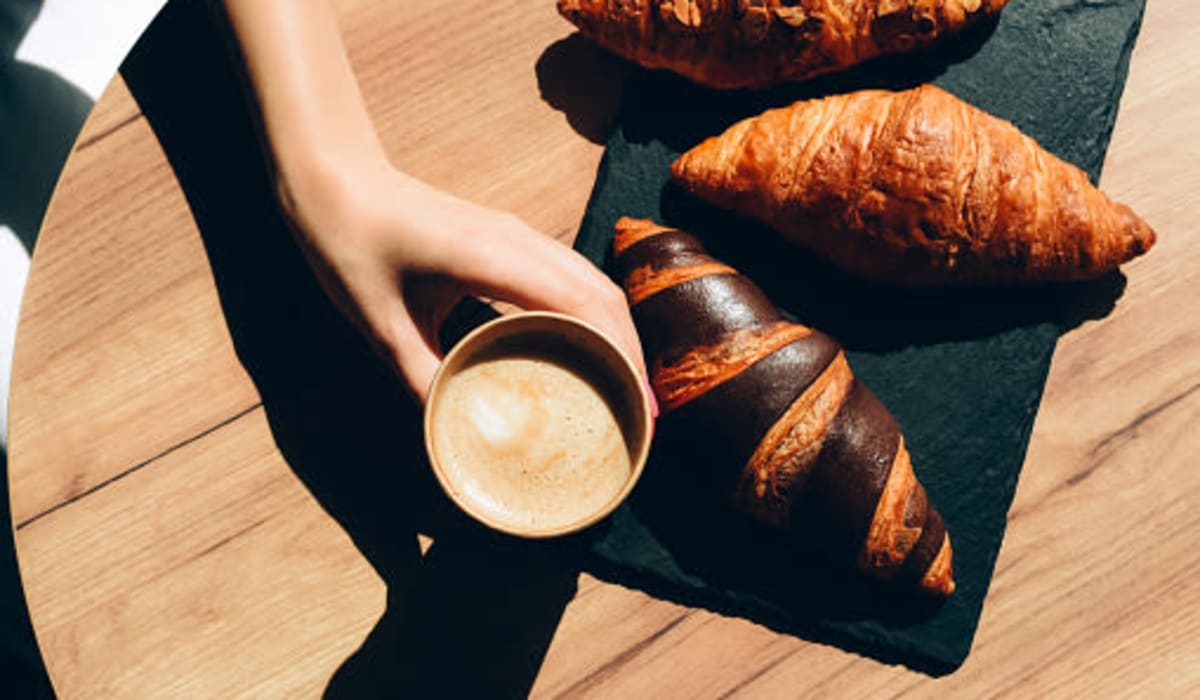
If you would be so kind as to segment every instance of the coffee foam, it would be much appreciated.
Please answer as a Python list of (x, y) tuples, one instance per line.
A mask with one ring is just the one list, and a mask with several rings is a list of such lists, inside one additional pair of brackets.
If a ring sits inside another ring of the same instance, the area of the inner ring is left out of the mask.
[(477, 360), (446, 380), (434, 414), (434, 446), (451, 488), (489, 520), (512, 529), (548, 531), (573, 525), (603, 509), (622, 491), (632, 472), (630, 448), (610, 395), (583, 372), (554, 357), (523, 354), (493, 356)]

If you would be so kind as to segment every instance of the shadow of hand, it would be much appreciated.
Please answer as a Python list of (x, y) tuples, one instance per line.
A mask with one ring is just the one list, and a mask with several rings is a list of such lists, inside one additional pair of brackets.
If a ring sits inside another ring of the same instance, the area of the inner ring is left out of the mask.
[[(277, 448), (325, 510), (338, 521), (388, 586), (388, 609), (359, 651), (336, 673), (327, 691), (332, 696), (391, 696), (402, 689), (486, 688), (489, 697), (527, 694), (565, 606), (574, 593), (579, 566), (572, 546), (522, 542), (491, 533), (460, 514), (437, 487), (424, 456), (420, 408), (354, 329), (334, 309), (312, 275), (278, 209), (251, 112), (238, 88), (240, 75), (223, 42), (224, 26), (199, 3), (170, 3), (144, 35), (121, 70), (170, 161), (201, 232), (235, 350), (258, 388)], [(436, 542), (423, 557), (418, 547), (417, 533), (430, 535)]]
[(474, 533), (464, 538), (456, 536), (439, 538), (406, 584), (389, 586), (387, 612), (357, 653), (348, 659), (329, 684), (327, 698), (394, 697), (404, 695), (458, 697), (526, 697), (559, 621), (559, 613), (574, 595), (579, 570), (574, 557), (562, 545), (521, 541), (486, 533)]

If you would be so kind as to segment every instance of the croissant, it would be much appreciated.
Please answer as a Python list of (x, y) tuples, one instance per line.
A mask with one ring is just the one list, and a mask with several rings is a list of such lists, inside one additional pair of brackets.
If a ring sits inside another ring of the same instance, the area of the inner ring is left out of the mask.
[(801, 102), (745, 120), (683, 154), (672, 165), (672, 178), (688, 191), (713, 204), (755, 218), (848, 271), (866, 278), (906, 284), (995, 283), (1079, 280), (1096, 277), (1148, 250), (1156, 240), (1153, 230), (1126, 206), (1114, 202), (1090, 184), (1083, 171), (1052, 156), (1011, 124), (980, 111), (935, 86), (925, 85), (905, 91), (868, 90)]
[(798, 81), (847, 68), (880, 55), (903, 52), (927, 46), (940, 36), (957, 32), (980, 19), (997, 13), (1009, 0), (756, 0), (557, 0), (558, 11), (587, 36), (609, 50), (648, 68), (670, 69), (696, 82), (719, 88), (760, 88), (788, 81)]
[(624, 287), (650, 364), (651, 384), (666, 415), (682, 416), (700, 433), (720, 442), (736, 456), (728, 477), (735, 509), (801, 540), (812, 541), (871, 576), (945, 596), (954, 591), (951, 542), (940, 517), (917, 480), (896, 421), (866, 386), (856, 380), (839, 345), (821, 332), (788, 321), (751, 281), (709, 255), (693, 235), (646, 221), (622, 218), (617, 222), (614, 251), (624, 279)]

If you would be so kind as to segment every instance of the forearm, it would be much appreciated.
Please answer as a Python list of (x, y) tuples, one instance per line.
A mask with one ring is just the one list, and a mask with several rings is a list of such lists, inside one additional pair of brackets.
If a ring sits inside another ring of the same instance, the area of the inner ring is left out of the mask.
[(374, 173), (388, 167), (386, 156), (371, 120), (343, 45), (334, 11), (327, 0), (223, 0), (232, 28), (241, 50), (259, 109), (285, 206), (292, 208), (296, 200), (320, 196), (338, 188), (343, 180), (357, 173)]
[(622, 291), (581, 256), (510, 215), (467, 202), (419, 182), (392, 167), (373, 126), (348, 59), (329, 0), (222, 0), (242, 53), (273, 161), (281, 204), (293, 223), (301, 248), (333, 301), (347, 315), (405, 380), (416, 396), (423, 398), (439, 361), (436, 339), (439, 321), (460, 297), (469, 294), (505, 300), (530, 309), (551, 309), (580, 317), (616, 337), (631, 359), (640, 364), (642, 354)]

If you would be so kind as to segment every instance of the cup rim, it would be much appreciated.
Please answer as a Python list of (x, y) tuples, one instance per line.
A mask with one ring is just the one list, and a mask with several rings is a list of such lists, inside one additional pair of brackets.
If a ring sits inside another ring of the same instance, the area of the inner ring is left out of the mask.
[[(527, 539), (548, 539), (576, 533), (591, 527), (615, 511), (628, 497), (640, 479), (649, 455), (653, 434), (653, 419), (648, 386), (641, 378), (635, 362), (608, 335), (589, 323), (568, 314), (549, 311), (520, 311), (499, 316), (474, 328), (455, 344), (443, 357), (430, 383), (423, 412), (423, 429), (426, 454), (431, 468), (444, 494), (465, 514), (493, 530)], [(627, 376), (622, 378), (622, 384), (631, 383), (635, 387), (640, 407), (641, 438), (632, 462), (629, 476), (623, 486), (603, 507), (579, 520), (550, 529), (524, 529), (497, 521), (476, 509), (471, 502), (460, 494), (440, 464), (433, 442), (433, 410), (446, 376), (446, 370), (460, 354), (474, 351), (473, 346), (481, 336), (494, 331), (495, 327), (525, 320), (532, 318), (542, 318), (572, 326), (597, 339), (618, 357)]]

